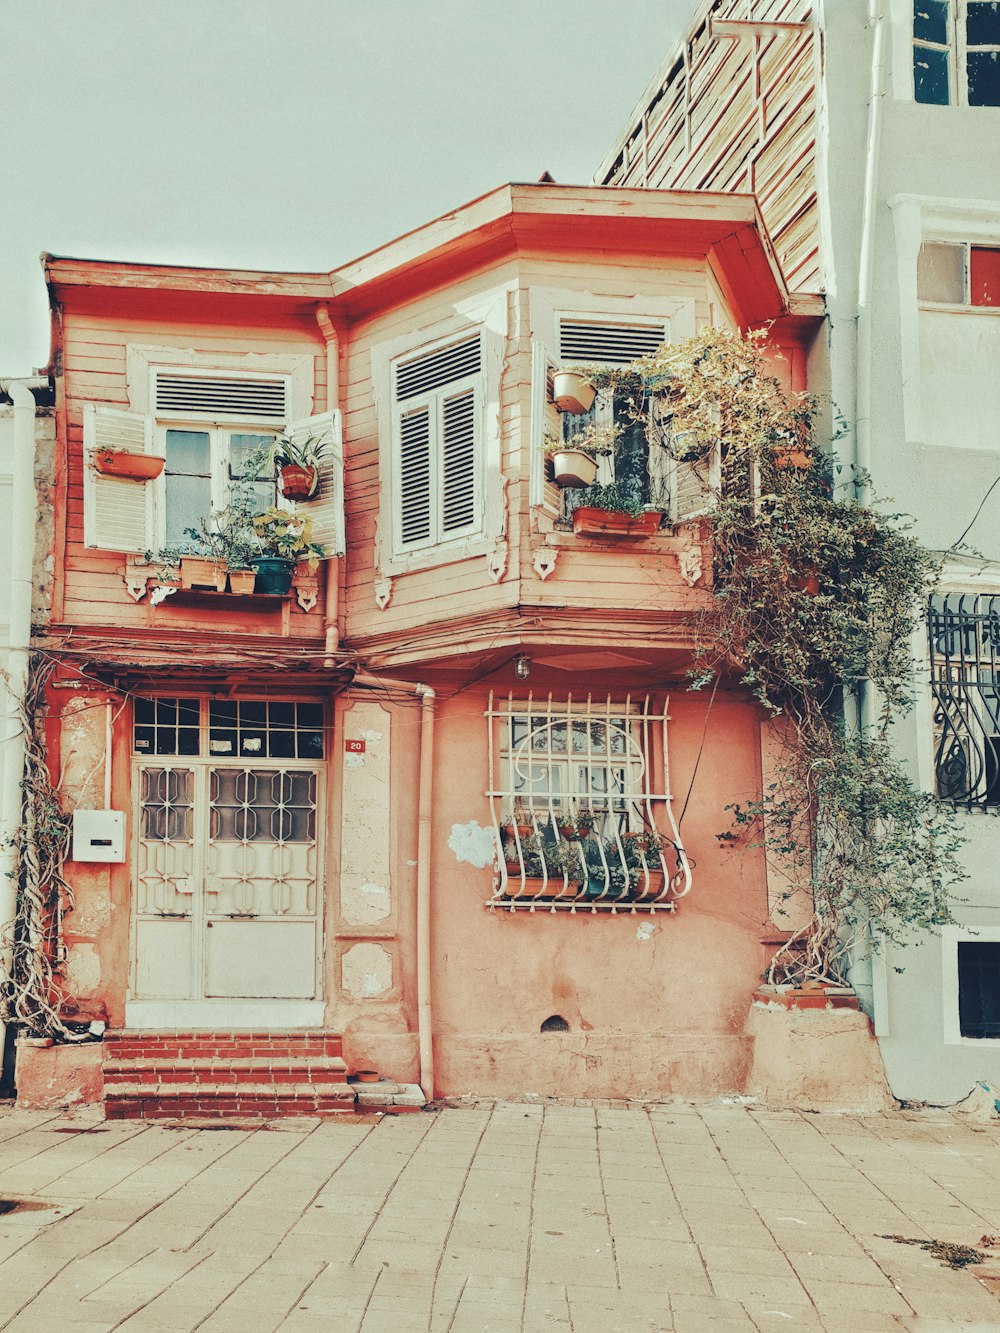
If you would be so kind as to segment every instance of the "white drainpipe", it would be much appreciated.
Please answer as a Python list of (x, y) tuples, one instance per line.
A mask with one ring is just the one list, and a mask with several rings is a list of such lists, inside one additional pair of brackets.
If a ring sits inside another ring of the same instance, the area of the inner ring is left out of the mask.
[[(6, 941), (0, 949), (0, 987), (9, 980), (12, 956), (9, 942), (16, 914), (18, 877), (17, 855), (13, 843), (20, 826), (25, 755), (25, 740), (18, 712), (27, 684), (31, 631), (32, 565), (37, 507), (34, 480), (36, 404), (30, 389), (45, 387), (49, 382), (44, 376), (17, 380), (0, 380), (0, 386), (11, 398), (14, 409), (14, 437), (12, 466), (11, 519), (9, 538), (10, 602), (7, 679), (1, 691), (4, 698), (2, 776), (0, 783), (0, 936)], [(0, 1057), (4, 1048), (6, 1026), (0, 1017)]]

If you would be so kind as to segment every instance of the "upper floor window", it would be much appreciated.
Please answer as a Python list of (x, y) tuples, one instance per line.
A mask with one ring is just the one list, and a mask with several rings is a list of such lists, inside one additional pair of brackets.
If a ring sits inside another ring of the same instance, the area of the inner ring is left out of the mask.
[(914, 0), (913, 19), (913, 39), (914, 98), (917, 102), (942, 105), (1000, 106), (1000, 4), (995, 0)]
[(1000, 595), (951, 593), (931, 598), (928, 621), (933, 717), (936, 794), (941, 798), (983, 808), (1000, 806)]
[[(297, 422), (290, 420), (291, 377), (261, 373), (226, 373), (185, 367), (181, 370), (153, 365), (146, 412), (130, 412), (87, 404), (84, 415), (84, 521), (86, 545), (103, 549), (131, 552), (182, 546), (210, 515), (227, 507), (236, 486), (247, 486), (260, 510), (268, 509), (279, 499), (272, 471), (249, 478), (247, 465), (254, 454), (280, 434), (323, 439), (328, 446), (314, 497), (305, 503), (313, 517), (313, 539), (335, 554), (343, 550), (342, 477), (339, 413), (326, 413)], [(163, 473), (147, 481), (104, 474), (94, 468), (94, 456), (108, 449), (163, 457)]]
[(400, 360), (393, 364), (394, 550), (398, 555), (476, 535), (482, 530), (482, 408), (483, 398), (481, 337), (479, 332)]
[(966, 242), (925, 242), (919, 250), (917, 272), (917, 291), (920, 302), (971, 307), (1000, 307), (1000, 247), (977, 245)]

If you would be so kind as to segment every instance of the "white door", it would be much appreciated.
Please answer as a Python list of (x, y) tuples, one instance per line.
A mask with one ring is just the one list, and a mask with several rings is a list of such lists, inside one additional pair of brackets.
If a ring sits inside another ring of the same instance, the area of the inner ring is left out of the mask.
[[(322, 730), (316, 730), (316, 711), (305, 714), (309, 729), (299, 726), (296, 704), (274, 705), (274, 716), (293, 725), (269, 728), (272, 706), (256, 700), (246, 726), (233, 725), (237, 706), (225, 703), (227, 728), (219, 728), (215, 701), (170, 701), (198, 709), (197, 741), (193, 727), (183, 747), (200, 753), (173, 758), (142, 758), (137, 766), (133, 973), (127, 1023), (139, 1026), (182, 1026), (212, 1021), (258, 1024), (294, 1022), (296, 1011), (312, 1022), (320, 993), (321, 878), (319, 837), (323, 765), (296, 757), (275, 759), (269, 756), (322, 752)], [(164, 752), (181, 733), (136, 725), (137, 743)], [(234, 756), (220, 762), (209, 755), (224, 748)], [(239, 758), (240, 748), (255, 753), (253, 763)]]

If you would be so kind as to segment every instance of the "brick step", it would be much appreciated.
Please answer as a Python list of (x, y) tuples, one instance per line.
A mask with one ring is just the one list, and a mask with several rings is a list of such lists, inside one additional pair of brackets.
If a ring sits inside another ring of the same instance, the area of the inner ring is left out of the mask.
[(221, 1094), (197, 1085), (173, 1085), (172, 1089), (153, 1092), (148, 1088), (134, 1087), (131, 1091), (139, 1095), (108, 1095), (105, 1100), (106, 1119), (185, 1118), (210, 1119), (240, 1118), (269, 1119), (299, 1116), (319, 1116), (352, 1113), (355, 1109), (354, 1093), (348, 1088), (339, 1088), (334, 1092), (319, 1091), (308, 1084), (299, 1096), (267, 1087), (240, 1088), (237, 1092)]
[(105, 1082), (112, 1084), (122, 1081), (147, 1082), (151, 1080), (214, 1082), (226, 1083), (246, 1079), (260, 1081), (346, 1082), (347, 1068), (341, 1057), (310, 1056), (306, 1057), (284, 1057), (276, 1054), (272, 1057), (241, 1058), (211, 1057), (195, 1059), (130, 1060), (118, 1059), (105, 1060), (103, 1067)]
[(118, 1058), (164, 1057), (191, 1058), (232, 1055), (266, 1056), (276, 1052), (300, 1055), (339, 1056), (343, 1053), (341, 1034), (322, 1030), (299, 1030), (288, 1032), (263, 1032), (255, 1030), (192, 1031), (184, 1030), (129, 1030), (107, 1030), (104, 1040), (108, 1052)]

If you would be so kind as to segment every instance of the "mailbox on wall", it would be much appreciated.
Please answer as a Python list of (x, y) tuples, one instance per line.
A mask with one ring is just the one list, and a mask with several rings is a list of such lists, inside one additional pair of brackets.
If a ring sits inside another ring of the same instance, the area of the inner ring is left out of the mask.
[(120, 863), (124, 861), (124, 832), (125, 820), (123, 812), (111, 810), (75, 810), (73, 814), (72, 860), (82, 862)]

